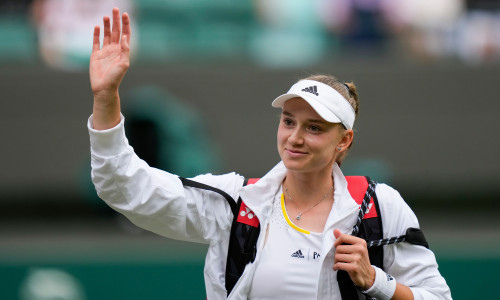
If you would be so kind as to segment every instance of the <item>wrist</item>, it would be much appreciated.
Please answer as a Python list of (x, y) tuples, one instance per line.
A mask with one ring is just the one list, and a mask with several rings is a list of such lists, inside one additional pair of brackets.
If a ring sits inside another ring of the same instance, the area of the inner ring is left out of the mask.
[(93, 116), (93, 128), (99, 130), (107, 129), (111, 128), (115, 126), (119, 123), (121, 118), (120, 111), (120, 102), (119, 97), (117, 92), (115, 93), (102, 93), (94, 95)]
[(372, 265), (370, 269), (369, 280), (365, 281), (365, 285), (359, 287), (363, 290), (367, 290), (372, 287), (375, 281), (376, 275), (375, 267)]
[(111, 103), (115, 101), (119, 98), (119, 93), (117, 87), (116, 89), (112, 89), (108, 90), (109, 89), (103, 90), (93, 91), (94, 99), (94, 104), (99, 103), (103, 104), (107, 104)]
[(372, 285), (367, 289), (362, 291), (363, 294), (367, 294), (372, 297), (381, 300), (388, 300), (392, 298), (396, 289), (396, 280), (390, 275), (385, 272), (381, 269), (375, 266), (372, 266), (375, 273), (375, 277)]

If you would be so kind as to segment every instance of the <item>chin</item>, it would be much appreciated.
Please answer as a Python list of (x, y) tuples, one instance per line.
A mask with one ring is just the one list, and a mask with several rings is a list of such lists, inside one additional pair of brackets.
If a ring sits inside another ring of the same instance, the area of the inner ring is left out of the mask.
[(287, 170), (292, 171), (301, 172), (306, 171), (306, 167), (303, 163), (291, 160), (286, 160), (286, 159), (282, 161), (287, 169)]

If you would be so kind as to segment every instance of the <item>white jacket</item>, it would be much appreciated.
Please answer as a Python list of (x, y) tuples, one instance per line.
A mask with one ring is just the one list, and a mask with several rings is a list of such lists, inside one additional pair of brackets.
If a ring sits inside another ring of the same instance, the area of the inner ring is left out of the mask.
[[(232, 215), (230, 208), (225, 199), (218, 194), (210, 191), (184, 187), (176, 175), (150, 167), (136, 155), (125, 137), (123, 116), (119, 125), (109, 130), (98, 131), (91, 128), (91, 117), (88, 123), (91, 145), (92, 178), (99, 196), (112, 208), (123, 214), (138, 226), (166, 237), (187, 241), (209, 244), (204, 270), (206, 290), (208, 299), (226, 299), (226, 292), (224, 284), (225, 266)], [(407, 242), (384, 246), (384, 270), (395, 278), (398, 282), (410, 287), (416, 299), (451, 299), (450, 291), (444, 279), (440, 274), (433, 252), (421, 246), (412, 245)], [(350, 233), (356, 221), (359, 207), (351, 197), (347, 189), (347, 183), (339, 167), (335, 164), (333, 171), (335, 186), (333, 207), (324, 228), (322, 252), (327, 254), (322, 265), (317, 293), (317, 299), (341, 299), (336, 277), (337, 272), (333, 271), (334, 241), (333, 229), (337, 228), (344, 233)], [(261, 228), (266, 228), (271, 211), (272, 201), (284, 178), (287, 169), (280, 163), (255, 184), (243, 187), (244, 178), (234, 173), (216, 176), (209, 174), (197, 176), (194, 180), (222, 189), (235, 199), (241, 198), (260, 220)], [(419, 227), (416, 217), (397, 191), (384, 184), (378, 184), (376, 190), (383, 222), (384, 238), (405, 234), (407, 227)], [(258, 250), (254, 263), (248, 265), (240, 279), (227, 299), (247, 299), (255, 267), (259, 263), (260, 255)], [(261, 249), (264, 235), (260, 234), (256, 249)]]

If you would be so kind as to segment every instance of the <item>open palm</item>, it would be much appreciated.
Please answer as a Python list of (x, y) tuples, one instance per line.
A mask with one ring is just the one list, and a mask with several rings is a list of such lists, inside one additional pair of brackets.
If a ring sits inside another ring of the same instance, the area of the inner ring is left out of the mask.
[(123, 14), (121, 20), (123, 24), (123, 29), (120, 28), (120, 13), (118, 8), (113, 8), (113, 19), (112, 30), (110, 24), (110, 17), (103, 17), (104, 25), (103, 45), (101, 50), (99, 37), (100, 35), (100, 27), (96, 26), (94, 30), (92, 54), (90, 60), (90, 78), (92, 90), (95, 96), (117, 92), (119, 86), (129, 66), (130, 50), (129, 46), (130, 36), (130, 20), (127, 13)]

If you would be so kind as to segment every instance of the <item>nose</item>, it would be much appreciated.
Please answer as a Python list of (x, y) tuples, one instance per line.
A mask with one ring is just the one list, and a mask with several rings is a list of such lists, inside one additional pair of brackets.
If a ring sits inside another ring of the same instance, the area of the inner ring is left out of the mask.
[(303, 143), (303, 139), (302, 130), (299, 128), (295, 128), (290, 134), (288, 141), (293, 145), (299, 145)]

